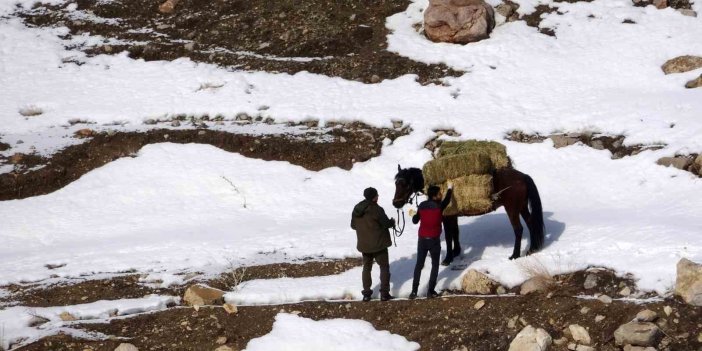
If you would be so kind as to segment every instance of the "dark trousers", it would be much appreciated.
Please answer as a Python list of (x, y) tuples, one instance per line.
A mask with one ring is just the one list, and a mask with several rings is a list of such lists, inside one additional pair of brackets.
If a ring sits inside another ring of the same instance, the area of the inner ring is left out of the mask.
[(374, 253), (363, 253), (363, 266), (362, 277), (363, 289), (362, 294), (365, 296), (369, 296), (374, 292), (371, 288), (372, 283), (371, 272), (374, 260), (380, 267), (380, 291), (381, 295), (388, 295), (390, 288), (390, 275), (388, 249), (385, 249)]
[(416, 293), (418, 289), (422, 269), (423, 269), (427, 254), (430, 253), (432, 264), (428, 289), (429, 292), (434, 291), (437, 281), (441, 248), (440, 238), (432, 239), (419, 238), (418, 242), (417, 253), (417, 259), (414, 271), (414, 276), (412, 288), (412, 291)]
[(443, 219), (444, 232), (446, 244), (446, 260), (450, 262), (455, 257), (459, 256), (462, 250), (461, 249), (459, 239), (459, 228), (458, 223), (457, 216), (448, 216)]

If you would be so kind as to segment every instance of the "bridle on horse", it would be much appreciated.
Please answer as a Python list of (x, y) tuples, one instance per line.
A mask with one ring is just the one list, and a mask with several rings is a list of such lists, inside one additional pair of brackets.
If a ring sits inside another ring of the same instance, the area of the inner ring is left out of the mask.
[[(401, 237), (404, 231), (406, 224), (404, 209), (396, 209), (397, 213), (397, 218), (395, 227), (393, 227), (393, 240), (395, 247), (397, 247), (396, 238)], [(418, 202), (418, 197), (419, 191), (415, 191), (409, 194), (408, 201), (404, 203), (411, 205), (413, 201)], [(413, 190), (413, 180), (410, 180), (409, 188)]]

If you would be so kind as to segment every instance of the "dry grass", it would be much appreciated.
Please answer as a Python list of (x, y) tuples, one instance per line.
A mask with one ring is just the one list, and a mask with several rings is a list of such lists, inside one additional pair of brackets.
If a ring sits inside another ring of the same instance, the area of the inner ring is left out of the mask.
[[(443, 214), (448, 216), (455, 215), (477, 215), (486, 213), (492, 211), (493, 202), (490, 197), (493, 191), (492, 176), (484, 174), (482, 175), (471, 175), (458, 178), (452, 180), (454, 187), (452, 200), (448, 207), (444, 210)], [(447, 183), (443, 183), (441, 188), (443, 195), (447, 190)]]
[(446, 141), (442, 143), (438, 153), (438, 158), (454, 155), (461, 154), (479, 152), (486, 153), (490, 158), (492, 162), (492, 166), (498, 169), (507, 168), (511, 167), (511, 161), (507, 155), (506, 147), (500, 143), (493, 141), (468, 140), (464, 141)]
[(556, 285), (556, 280), (550, 270), (536, 257), (530, 256), (531, 257), (526, 257), (517, 261), (517, 264), (522, 272), (531, 280), (534, 280), (535, 282), (540, 288), (539, 290), (546, 290)]
[(489, 174), (494, 167), (490, 158), (486, 153), (480, 152), (472, 152), (470, 153), (458, 154), (445, 156), (425, 163), (423, 170), (423, 174), (425, 179), (425, 183), (430, 184), (440, 184), (445, 182), (450, 179), (453, 179), (469, 175), (482, 174)]
[(243, 267), (235, 268), (231, 267), (228, 272), (222, 274), (219, 279), (221, 284), (226, 287), (226, 289), (231, 291), (235, 291), (239, 290), (242, 286), (241, 284), (246, 280), (247, 267)]
[(236, 193), (242, 197), (243, 199), (242, 207), (245, 208), (247, 208), (247, 202), (246, 197), (231, 180), (224, 176), (221, 176), (233, 189)]

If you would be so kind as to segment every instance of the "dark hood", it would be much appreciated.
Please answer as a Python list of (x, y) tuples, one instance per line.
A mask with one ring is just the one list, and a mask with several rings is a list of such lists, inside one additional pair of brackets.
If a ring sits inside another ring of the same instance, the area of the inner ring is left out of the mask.
[(368, 208), (372, 203), (373, 202), (366, 200), (364, 200), (360, 202), (354, 207), (352, 214), (355, 217), (362, 217), (366, 212)]

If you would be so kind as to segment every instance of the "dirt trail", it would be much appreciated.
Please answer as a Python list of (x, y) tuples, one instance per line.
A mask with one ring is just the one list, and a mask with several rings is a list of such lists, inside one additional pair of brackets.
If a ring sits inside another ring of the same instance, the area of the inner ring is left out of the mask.
[(250, 280), (286, 277), (295, 278), (331, 275), (342, 273), (347, 270), (361, 265), (361, 258), (348, 258), (337, 260), (313, 261), (290, 263), (280, 263), (236, 268), (226, 272), (215, 278), (203, 278), (201, 274), (194, 273), (186, 285), (163, 288), (150, 286), (142, 281), (144, 274), (132, 273), (117, 276), (107, 279), (76, 278), (59, 283), (46, 285), (41, 282), (30, 284), (14, 284), (2, 287), (11, 294), (4, 299), (0, 299), (0, 303), (10, 303), (28, 307), (40, 307), (63, 306), (89, 303), (101, 300), (112, 300), (134, 298), (138, 298), (151, 294), (182, 296), (185, 290), (190, 284), (201, 283), (223, 290), (230, 290), (240, 283)]
[(375, 128), (359, 123), (355, 123), (337, 128), (330, 128), (322, 134), (314, 134), (312, 141), (308, 136), (295, 136), (280, 134), (257, 136), (205, 129), (154, 129), (142, 132), (93, 133), (85, 143), (68, 147), (47, 158), (31, 154), (22, 156), (17, 163), (29, 171), (0, 174), (0, 201), (25, 198), (50, 193), (63, 187), (90, 171), (122, 157), (131, 157), (145, 145), (163, 142), (209, 144), (230, 152), (236, 152), (247, 157), (268, 160), (286, 161), (314, 171), (330, 167), (351, 168), (354, 163), (365, 161), (380, 154), (384, 139), (388, 138), (392, 140), (409, 132), (409, 129), (387, 129)]

